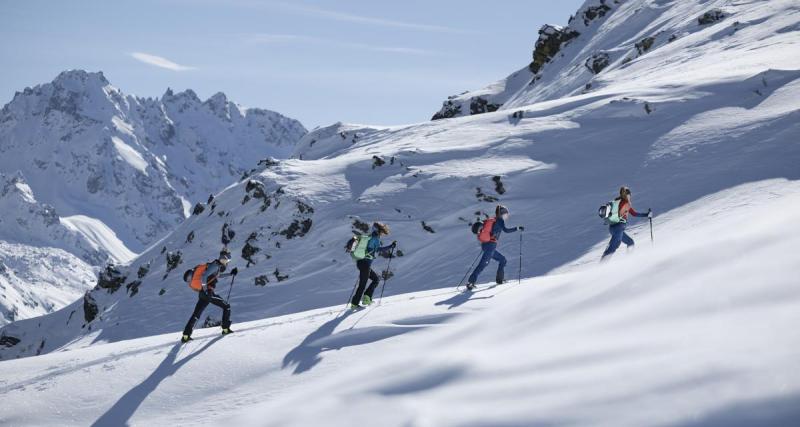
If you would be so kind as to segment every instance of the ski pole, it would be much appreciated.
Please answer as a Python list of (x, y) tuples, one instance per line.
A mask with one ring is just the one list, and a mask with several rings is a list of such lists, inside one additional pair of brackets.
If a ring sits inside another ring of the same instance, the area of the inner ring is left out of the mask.
[(228, 294), (226, 300), (226, 302), (228, 302), (230, 297), (231, 293), (234, 283), (236, 275), (233, 275), (232, 278)]
[(388, 281), (389, 276), (388, 275), (390, 271), (390, 267), (393, 256), (394, 251), (394, 247), (393, 246), (390, 252), (389, 259), (389, 260), (387, 264), (387, 267), (383, 274), (383, 283), (380, 296), (378, 303), (379, 306), (381, 302), (382, 302), (382, 300), (387, 281)]
[(651, 240), (651, 244), (654, 244), (653, 231), (652, 217), (649, 218), (650, 230)]
[(523, 234), (524, 233), (520, 232), (519, 241), (519, 261), (518, 280), (518, 284), (521, 284), (521, 280), (522, 260), (522, 246)]
[(357, 278), (353, 288), (347, 302), (349, 304), (351, 301), (356, 291), (357, 286), (358, 286), (360, 278)]
[(481, 256), (484, 253), (481, 251), (475, 259), (467, 270), (464, 276), (459, 283), (456, 288), (457, 291), (463, 283), (467, 276), (470, 272), (475, 264)]

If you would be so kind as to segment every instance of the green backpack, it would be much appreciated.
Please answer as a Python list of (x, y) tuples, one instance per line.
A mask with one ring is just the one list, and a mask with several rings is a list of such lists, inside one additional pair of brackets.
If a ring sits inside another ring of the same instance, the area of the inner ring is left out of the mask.
[(619, 215), (619, 207), (621, 200), (616, 199), (600, 207), (599, 212), (599, 216), (604, 219), (606, 223), (611, 225), (620, 223), (622, 220)]
[(609, 224), (617, 224), (621, 222), (621, 219), (619, 215), (619, 206), (621, 201), (618, 199), (616, 199), (611, 202), (611, 210), (610, 215), (607, 219)]
[(346, 252), (350, 253), (351, 257), (356, 261), (368, 258), (367, 247), (371, 237), (370, 235), (360, 234), (361, 235), (354, 236), (349, 240), (346, 246)]

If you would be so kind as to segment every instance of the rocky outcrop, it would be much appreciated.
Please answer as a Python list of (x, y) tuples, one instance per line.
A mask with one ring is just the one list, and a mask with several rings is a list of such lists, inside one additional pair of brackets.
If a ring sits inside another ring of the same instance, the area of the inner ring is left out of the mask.
[(492, 103), (481, 97), (476, 97), (471, 100), (470, 105), (470, 115), (480, 114), (488, 112), (493, 112), (498, 110), (503, 104)]
[(530, 71), (535, 74), (539, 73), (544, 65), (552, 60), (561, 50), (564, 44), (579, 36), (580, 33), (568, 27), (563, 27), (555, 25), (544, 25), (539, 31), (539, 37), (536, 43), (533, 53), (533, 59), (529, 66)]
[(105, 269), (99, 273), (96, 289), (104, 289), (109, 293), (114, 293), (121, 287), (126, 280), (126, 276), (117, 268), (113, 265), (108, 265)]
[(608, 53), (602, 52), (593, 55), (586, 60), (585, 64), (586, 68), (594, 74), (598, 74), (604, 70), (608, 66), (610, 62), (610, 57)]
[(86, 292), (83, 299), (83, 304), (84, 318), (86, 323), (90, 323), (95, 319), (99, 312), (99, 309), (95, 300), (90, 293), (91, 292)]
[(707, 12), (706, 12), (697, 18), (699, 25), (707, 25), (715, 23), (721, 21), (726, 18), (727, 14), (719, 9), (713, 9)]
[(641, 55), (649, 51), (653, 45), (655, 41), (655, 37), (647, 37), (634, 44), (640, 56)]
[(457, 96), (453, 95), (448, 98), (443, 104), (440, 110), (433, 115), (431, 120), (437, 120), (455, 117), (460, 116), (462, 112), (462, 108), (460, 103), (454, 102), (454, 100)]

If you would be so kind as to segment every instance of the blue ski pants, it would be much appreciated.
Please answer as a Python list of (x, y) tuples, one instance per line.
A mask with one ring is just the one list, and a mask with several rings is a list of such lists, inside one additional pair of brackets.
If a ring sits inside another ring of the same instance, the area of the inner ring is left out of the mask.
[(504, 268), (507, 262), (506, 258), (501, 253), (496, 250), (497, 243), (493, 242), (488, 242), (481, 245), (483, 252), (480, 261), (472, 273), (469, 278), (469, 283), (476, 283), (478, 277), (492, 259), (497, 260), (498, 265), (496, 280), (500, 284), (504, 279)]
[(617, 250), (621, 243), (625, 243), (628, 246), (633, 246), (635, 242), (625, 231), (626, 227), (626, 223), (618, 223), (609, 226), (609, 231), (611, 238), (607, 247), (602, 256), (602, 258), (612, 254)]

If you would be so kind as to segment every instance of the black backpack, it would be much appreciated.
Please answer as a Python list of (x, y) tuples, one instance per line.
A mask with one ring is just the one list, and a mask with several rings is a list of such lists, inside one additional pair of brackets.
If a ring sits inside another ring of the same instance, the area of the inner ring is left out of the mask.
[(358, 237), (356, 236), (352, 236), (347, 242), (344, 247), (346, 253), (352, 253), (355, 249), (358, 243)]
[(483, 221), (478, 221), (474, 223), (473, 223), (471, 227), (471, 229), (472, 233), (477, 235), (483, 227), (484, 224)]

